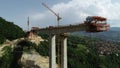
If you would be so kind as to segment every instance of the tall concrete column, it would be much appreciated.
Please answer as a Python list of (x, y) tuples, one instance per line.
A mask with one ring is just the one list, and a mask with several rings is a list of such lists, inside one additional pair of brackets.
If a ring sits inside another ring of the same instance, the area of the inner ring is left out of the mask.
[(56, 36), (54, 34), (50, 34), (50, 44), (49, 51), (50, 49), (49, 53), (50, 51), (49, 56), (49, 68), (56, 68), (56, 43), (55, 39), (56, 41)]
[(62, 40), (61, 47), (61, 68), (67, 68), (67, 36), (66, 35), (62, 35), (62, 39), (61, 42)]

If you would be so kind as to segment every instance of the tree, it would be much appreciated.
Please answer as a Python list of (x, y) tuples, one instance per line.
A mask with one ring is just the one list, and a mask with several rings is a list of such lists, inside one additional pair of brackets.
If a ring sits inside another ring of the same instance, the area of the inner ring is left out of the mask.
[(12, 50), (10, 46), (7, 46), (3, 48), (4, 52), (2, 57), (1, 58), (1, 62), (2, 62), (0, 66), (0, 68), (9, 68), (12, 60)]
[(6, 39), (5, 38), (3, 35), (0, 35), (0, 44), (4, 43)]
[(41, 42), (38, 46), (34, 46), (35, 49), (40, 55), (45, 56), (49, 56), (49, 42), (48, 41), (45, 41)]

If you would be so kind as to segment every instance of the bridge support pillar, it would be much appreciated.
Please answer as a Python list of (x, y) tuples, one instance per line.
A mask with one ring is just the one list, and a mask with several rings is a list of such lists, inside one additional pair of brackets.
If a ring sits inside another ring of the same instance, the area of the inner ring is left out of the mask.
[(49, 53), (50, 51), (49, 56), (49, 68), (56, 68), (56, 43), (55, 39), (56, 41), (56, 36), (54, 34), (50, 34), (50, 42)]
[(67, 36), (66, 35), (62, 35), (61, 50), (61, 68), (67, 68)]

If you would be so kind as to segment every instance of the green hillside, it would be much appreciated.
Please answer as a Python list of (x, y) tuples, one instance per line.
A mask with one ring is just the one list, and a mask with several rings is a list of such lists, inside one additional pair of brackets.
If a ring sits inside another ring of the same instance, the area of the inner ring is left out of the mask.
[(112, 28), (108, 31), (104, 32), (93, 33), (81, 32), (75, 32), (70, 34), (75, 35), (79, 35), (83, 36), (94, 37), (99, 38), (105, 40), (113, 41), (116, 42), (120, 42), (120, 28), (118, 27), (110, 27)]
[[(120, 43), (118, 43), (107, 41), (102, 40), (98, 39), (85, 36), (76, 36), (72, 35), (74, 36), (69, 36), (68, 39), (68, 49), (67, 47), (68, 51), (68, 68), (120, 68), (120, 63), (119, 59), (120, 61), (120, 55), (119, 57), (120, 53)], [(42, 44), (37, 47), (36, 47), (38, 52), (40, 52), (38, 53), (44, 56), (48, 56), (49, 42), (47, 41), (43, 42), (42, 43)]]
[(23, 28), (21, 28), (17, 25), (16, 25), (12, 22), (7, 21), (1, 17), (0, 18), (0, 42), (1, 44), (4, 40), (5, 39), (14, 40), (12, 39), (20, 38), (24, 36), (24, 31), (21, 29)]
[[(67, 48), (68, 54), (68, 68), (120, 68), (120, 60), (119, 62), (120, 58), (120, 43), (113, 42), (107, 41), (102, 40), (94, 38), (83, 36), (77, 36), (71, 35), (69, 36), (68, 37), (68, 41), (67, 45), (68, 44)], [(19, 59), (15, 60), (17, 58), (16, 56), (20, 57), (18, 54), (17, 56), (18, 52), (14, 53), (14, 50), (17, 50), (15, 49), (14, 48), (12, 52), (11, 48), (6, 48), (8, 49), (4, 49), (5, 53), (0, 59), (0, 65), (2, 68), (9, 68), (9, 66), (11, 66), (10, 68), (13, 68), (14, 64), (13, 64), (14, 62), (12, 61), (16, 61), (16, 65), (14, 66), (19, 66), (19, 68), (21, 68), (21, 66), (18, 62)], [(37, 46), (34, 44), (28, 42), (24, 43), (24, 42), (19, 45), (21, 46), (22, 44), (22, 46), (26, 45), (31, 46), (27, 48), (27, 51), (26, 48), (22, 48), (23, 51), (32, 52), (29, 50), (33, 50), (36, 49), (34, 50), (40, 54), (40, 55), (45, 56), (49, 56), (49, 42), (47, 36), (48, 35), (43, 35), (41, 36), (45, 38), (48, 40), (46, 40)], [(6, 62), (3, 61), (8, 61)], [(21, 52), (20, 54), (22, 54)], [(7, 64), (7, 67), (6, 66)]]

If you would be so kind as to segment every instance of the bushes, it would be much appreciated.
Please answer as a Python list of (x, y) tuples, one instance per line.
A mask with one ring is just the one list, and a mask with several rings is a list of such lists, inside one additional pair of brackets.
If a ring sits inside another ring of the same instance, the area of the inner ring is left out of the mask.
[(4, 43), (6, 39), (5, 38), (4, 36), (0, 35), (0, 44)]
[(78, 46), (74, 47), (74, 45), (70, 44), (68, 44), (68, 68), (100, 68), (99, 65), (99, 57), (96, 53), (95, 55), (95, 52), (84, 45), (78, 44), (79, 45), (75, 44)]
[(42, 42), (37, 46), (35, 48), (38, 53), (43, 56), (49, 56), (49, 42), (47, 41), (43, 41), (45, 42)]
[(1, 63), (0, 68), (9, 68), (12, 61), (12, 50), (10, 46), (7, 46), (3, 48), (4, 52), (3, 56), (1, 58)]

